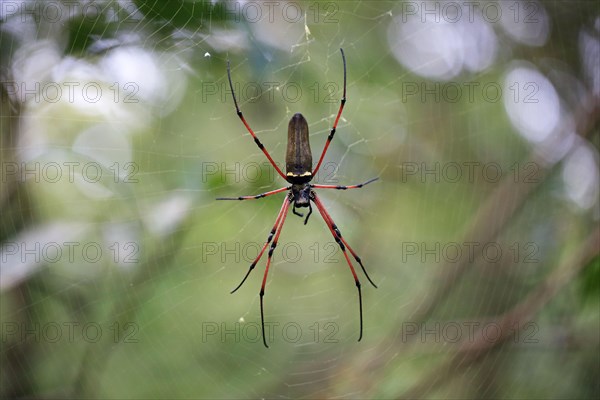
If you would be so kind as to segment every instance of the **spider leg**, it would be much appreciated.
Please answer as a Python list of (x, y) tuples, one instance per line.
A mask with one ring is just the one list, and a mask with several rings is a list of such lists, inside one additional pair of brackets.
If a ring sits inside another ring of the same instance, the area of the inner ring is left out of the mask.
[(336, 117), (335, 121), (328, 137), (322, 153), (316, 166), (313, 172), (313, 176), (315, 176), (321, 165), (328, 148), (333, 138), (343, 109), (346, 102), (346, 61), (343, 49), (339, 48), (342, 56), (344, 72), (343, 95), (341, 101), (340, 107)]
[(259, 295), (260, 296), (261, 321), (263, 341), (264, 345), (268, 348), (265, 335), (264, 323), (264, 319), (263, 298), (264, 297), (266, 281), (274, 250), (277, 246), (278, 240), (282, 230), (290, 203), (294, 200), (290, 197), (286, 197), (286, 201), (285, 201), (283, 206), (281, 212), (279, 227), (271, 245), (268, 253), (268, 257), (267, 262)]
[(216, 198), (216, 200), (247, 200), (258, 199), (273, 195), (287, 190), (291, 189), (291, 186), (287, 187), (285, 187), (271, 191), (263, 193), (256, 195), (247, 196), (231, 197), (224, 197)]
[[(358, 291), (359, 301), (360, 333), (358, 341), (362, 340), (363, 330), (363, 322), (362, 301), (361, 284), (346, 251), (347, 244), (343, 238), (337, 227), (326, 210), (323, 204), (313, 190), (311, 193), (311, 198), (315, 203), (321, 215), (342, 251), (353, 276)], [(360, 260), (352, 250), (351, 252), (357, 260)], [(362, 263), (359, 262), (362, 268)], [(368, 275), (367, 278), (371, 281)]]
[(298, 216), (301, 217), (305, 216), (303, 214), (296, 211), (296, 206), (294, 202), (292, 213), (293, 211), (293, 215), (294, 214)]
[(278, 214), (274, 225), (266, 241), (258, 255), (252, 263), (249, 268), (246, 274), (240, 284), (234, 289), (230, 293), (232, 294), (238, 290), (243, 284), (246, 280), (251, 272), (255, 267), (258, 262), (261, 258), (266, 248), (271, 241), (274, 235), (277, 230), (283, 215), (284, 211), (289, 201), (287, 195)]
[(250, 133), (259, 149), (263, 152), (277, 172), (284, 180), (288, 180), (286, 177), (281, 170), (274, 161), (264, 146), (250, 127), (246, 121), (238, 105), (235, 95), (231, 78), (230, 69), (230, 64), (228, 60), (227, 64), (227, 68), (228, 78), (234, 103), (236, 108), (236, 112), (239, 117), (249, 133)]
[[(305, 219), (304, 224), (305, 226), (307, 223), (309, 218), (312, 213), (312, 207), (310, 203), (308, 205), (309, 211)], [(294, 204), (292, 212), (296, 215), (300, 217), (304, 217), (304, 214), (298, 212), (297, 213), (295, 204)]]
[(323, 185), (315, 184), (311, 185), (311, 187), (319, 189), (332, 189), (343, 190), (360, 188), (379, 179), (378, 177), (369, 180), (365, 182), (360, 184), (344, 186), (340, 185)]
[(308, 209), (309, 207), (309, 211), (307, 216), (304, 222), (304, 225), (306, 225), (310, 216), (312, 213), (312, 207), (309, 201)]
[(325, 214), (326, 221), (331, 228), (335, 233), (334, 237), (337, 235), (342, 242), (348, 249), (359, 264), (365, 275), (371, 284), (377, 289), (377, 286), (372, 280), (368, 274), (363, 264), (361, 259), (346, 241), (330, 215), (318, 197), (317, 199), (315, 194), (315, 203), (319, 203), (322, 209), (322, 214)]

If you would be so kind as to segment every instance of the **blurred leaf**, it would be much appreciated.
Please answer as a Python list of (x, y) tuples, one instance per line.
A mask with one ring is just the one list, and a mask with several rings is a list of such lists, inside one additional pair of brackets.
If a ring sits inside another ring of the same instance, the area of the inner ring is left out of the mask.
[(69, 40), (67, 44), (67, 52), (72, 54), (97, 53), (124, 44), (118, 35), (128, 32), (139, 32), (143, 29), (151, 33), (152, 39), (169, 47), (170, 43), (163, 43), (165, 39), (171, 37), (175, 31), (184, 30), (193, 32), (203, 29), (212, 23), (225, 20), (227, 16), (226, 9), (223, 3), (212, 4), (208, 1), (176, 1), (168, 2), (158, 1), (138, 1), (134, 2), (141, 14), (141, 18), (128, 7), (122, 7), (115, 3), (111, 3), (105, 7), (95, 7), (97, 15), (80, 15), (76, 18), (70, 19), (68, 23)]
[(215, 21), (223, 21), (227, 17), (225, 5), (221, 2), (213, 4), (212, 2), (203, 0), (197, 1), (184, 1), (180, 0), (170, 1), (138, 1), (134, 2), (150, 22), (157, 23), (163, 28), (157, 33), (164, 33), (168, 34), (171, 30), (179, 29), (194, 30), (200, 29)]
[(589, 301), (596, 297), (600, 296), (600, 256), (598, 256), (590, 262), (585, 268), (583, 272), (581, 290), (582, 299), (584, 303)]

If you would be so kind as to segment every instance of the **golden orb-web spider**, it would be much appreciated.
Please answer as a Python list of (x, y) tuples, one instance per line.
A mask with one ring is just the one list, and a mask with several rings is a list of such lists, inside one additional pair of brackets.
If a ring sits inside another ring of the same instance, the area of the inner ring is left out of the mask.
[(281, 192), (288, 191), (269, 236), (255, 260), (251, 264), (245, 276), (241, 282), (231, 293), (236, 292), (246, 280), (262, 256), (267, 246), (271, 243), (260, 292), (260, 306), (263, 343), (268, 348), (265, 336), (263, 302), (267, 277), (273, 253), (278, 241), (289, 207), (293, 203), (293, 214), (303, 217), (296, 209), (306, 207), (310, 208), (303, 224), (306, 224), (312, 212), (311, 202), (314, 203), (342, 251), (353, 276), (358, 292), (359, 301), (360, 333), (358, 341), (362, 340), (363, 330), (362, 302), (361, 285), (354, 268), (346, 251), (347, 248), (359, 264), (370, 283), (377, 288), (367, 273), (360, 258), (346, 241), (316, 193), (313, 189), (335, 189), (342, 190), (360, 188), (378, 179), (374, 178), (360, 184), (347, 186), (310, 184), (322, 164), (326, 152), (336, 131), (336, 128), (346, 101), (346, 61), (343, 49), (340, 49), (342, 57), (344, 72), (343, 96), (341, 100), (341, 104), (334, 123), (315, 169), (312, 168), (312, 156), (309, 140), (309, 133), (307, 121), (301, 113), (295, 113), (288, 124), (288, 142), (286, 156), (286, 175), (282, 172), (248, 124), (240, 111), (235, 95), (231, 78), (229, 60), (227, 64), (228, 78), (237, 114), (257, 145), (262, 151), (280, 176), (292, 185), (253, 196), (243, 196), (231, 198), (217, 198), (217, 200), (247, 200), (264, 198)]

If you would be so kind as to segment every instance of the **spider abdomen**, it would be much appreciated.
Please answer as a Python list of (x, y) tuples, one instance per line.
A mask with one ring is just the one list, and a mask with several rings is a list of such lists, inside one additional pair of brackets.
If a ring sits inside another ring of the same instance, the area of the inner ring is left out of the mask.
[(309, 133), (307, 121), (301, 113), (296, 113), (291, 117), (288, 127), (288, 142), (286, 156), (286, 175), (288, 182), (297, 184), (309, 182), (312, 178), (312, 154), (309, 141)]

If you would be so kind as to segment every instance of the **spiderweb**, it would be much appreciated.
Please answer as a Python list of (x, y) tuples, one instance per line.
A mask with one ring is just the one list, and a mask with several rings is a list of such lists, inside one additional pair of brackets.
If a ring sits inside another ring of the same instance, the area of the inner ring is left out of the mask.
[[(206, 398), (591, 397), (597, 395), (598, 356), (584, 350), (598, 347), (597, 288), (597, 263), (586, 267), (597, 252), (598, 159), (594, 109), (598, 98), (598, 10), (587, 2), (483, 2), (466, 6), (451, 2), (47, 2), (1, 2), (2, 128), (2, 231), (2, 396), (134, 398)], [(347, 104), (315, 183), (347, 186), (380, 177), (362, 189), (317, 191), (344, 237), (360, 257), (378, 287), (373, 289), (355, 261), (362, 288), (364, 335), (360, 343), (358, 293), (344, 256), (315, 207), (307, 225), (290, 211), (274, 254), (263, 298), (269, 350), (262, 345), (259, 292), (269, 249), (241, 288), (231, 295), (272, 230), (284, 193), (258, 200), (227, 202), (215, 198), (258, 194), (285, 186), (236, 115), (225, 71), (229, 59), (235, 92), (245, 118), (280, 168), (284, 169), (288, 120), (298, 111), (308, 120), (314, 165), (318, 160), (340, 105), (343, 78), (342, 47), (347, 61)]]

